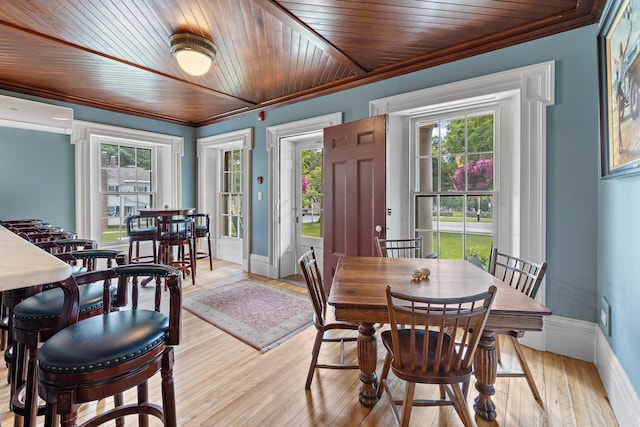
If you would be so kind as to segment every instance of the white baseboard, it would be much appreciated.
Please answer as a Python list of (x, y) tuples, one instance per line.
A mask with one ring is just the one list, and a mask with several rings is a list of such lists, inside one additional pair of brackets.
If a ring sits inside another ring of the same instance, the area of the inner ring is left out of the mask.
[(594, 323), (551, 315), (544, 319), (545, 346), (544, 350), (565, 356), (594, 363), (595, 359), (595, 330), (599, 328)]
[(267, 257), (254, 254), (250, 254), (249, 265), (248, 271), (252, 273), (264, 276), (271, 278), (277, 278), (277, 274), (273, 275), (272, 269), (269, 263), (269, 258)]
[(595, 364), (609, 399), (611, 405), (620, 427), (633, 427), (640, 426), (640, 401), (627, 375), (623, 369), (600, 328), (596, 326), (595, 341)]
[[(543, 334), (544, 340), (544, 350), (565, 356), (594, 363), (604, 386), (607, 396), (620, 427), (635, 427), (640, 426), (640, 401), (629, 379), (599, 327), (594, 323), (555, 316), (545, 317)], [(524, 339), (531, 333), (526, 332)], [(528, 345), (525, 341), (521, 340), (523, 344)]]

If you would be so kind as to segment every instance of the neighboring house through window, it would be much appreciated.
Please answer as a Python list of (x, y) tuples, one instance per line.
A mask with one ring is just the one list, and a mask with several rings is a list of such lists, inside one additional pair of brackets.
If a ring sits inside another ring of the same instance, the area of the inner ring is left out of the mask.
[(96, 240), (101, 246), (126, 242), (125, 220), (128, 215), (137, 214), (141, 208), (155, 208), (166, 205), (181, 207), (181, 158), (183, 154), (183, 137), (178, 137), (75, 120), (71, 141), (76, 147), (76, 230), (79, 235)]
[(156, 147), (137, 147), (132, 143), (124, 144), (113, 141), (114, 143), (101, 143), (100, 151), (102, 206), (102, 210), (105, 214), (102, 219), (102, 243), (106, 244), (119, 241), (127, 238), (125, 225), (127, 216), (137, 214), (139, 210), (152, 207), (155, 196), (153, 189), (155, 181)]

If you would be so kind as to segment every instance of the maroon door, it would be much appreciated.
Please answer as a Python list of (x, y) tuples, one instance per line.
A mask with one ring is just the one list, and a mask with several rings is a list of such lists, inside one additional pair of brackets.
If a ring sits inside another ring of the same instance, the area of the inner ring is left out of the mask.
[(328, 291), (331, 285), (334, 271), (340, 256), (375, 256), (374, 238), (376, 225), (386, 229), (385, 207), (386, 199), (386, 146), (385, 115), (324, 128), (324, 154), (323, 177), (324, 207), (324, 262), (323, 275), (325, 287)]

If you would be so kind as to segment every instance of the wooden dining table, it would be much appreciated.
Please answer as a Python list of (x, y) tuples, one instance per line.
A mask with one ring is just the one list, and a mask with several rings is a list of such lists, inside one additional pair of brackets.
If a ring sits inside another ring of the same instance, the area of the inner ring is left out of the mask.
[[(371, 408), (377, 403), (377, 343), (375, 324), (389, 322), (385, 289), (387, 285), (398, 292), (425, 297), (436, 297), (447, 298), (475, 294), (486, 291), (493, 284), (498, 290), (481, 339), (474, 358), (474, 373), (477, 380), (475, 386), (478, 394), (474, 402), (474, 410), (480, 418), (491, 421), (496, 418), (496, 408), (492, 398), (495, 393), (494, 385), (497, 371), (496, 332), (506, 330), (540, 331), (543, 327), (543, 317), (552, 314), (548, 308), (509, 286), (487, 272), (464, 260), (393, 258), (377, 257), (339, 257), (327, 303), (335, 308), (335, 315), (338, 320), (360, 323), (357, 348), (361, 385), (358, 398), (361, 404)], [(416, 281), (412, 277), (413, 271), (425, 267), (430, 269), (429, 279)]]
[[(179, 208), (167, 206), (161, 208), (148, 208), (139, 210), (139, 215), (143, 217), (154, 218), (159, 218), (170, 219), (174, 217), (181, 216), (185, 216), (193, 214), (197, 211), (195, 208)], [(142, 280), (142, 286), (146, 286), (152, 279), (151, 277)], [(161, 228), (160, 233), (168, 230), (162, 230)]]

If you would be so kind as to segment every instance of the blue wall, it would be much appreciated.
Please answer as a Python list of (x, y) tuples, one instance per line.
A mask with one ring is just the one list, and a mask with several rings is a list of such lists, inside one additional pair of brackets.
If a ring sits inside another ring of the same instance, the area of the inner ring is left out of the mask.
[[(633, 221), (636, 212), (640, 212), (640, 202), (636, 196), (640, 189), (640, 176), (616, 180), (599, 181), (599, 131), (597, 57), (596, 39), (599, 26), (593, 25), (524, 44), (323, 97), (267, 111), (265, 121), (259, 122), (255, 113), (195, 130), (165, 123), (82, 107), (73, 107), (78, 119), (185, 136), (185, 156), (183, 160), (183, 205), (195, 205), (196, 177), (195, 138), (219, 134), (245, 128), (254, 128), (253, 176), (265, 176), (265, 181), (260, 187), (252, 178), (252, 253), (268, 256), (268, 201), (257, 201), (257, 191), (268, 192), (268, 165), (265, 145), (266, 127), (340, 111), (345, 122), (367, 117), (370, 100), (547, 61), (556, 60), (556, 82), (555, 105), (548, 107), (547, 138), (547, 261), (549, 266), (546, 278), (547, 304), (556, 315), (591, 322), (597, 322), (601, 297), (608, 298), (612, 308), (610, 344), (636, 389), (640, 391), (640, 369), (637, 365), (640, 313), (633, 305), (640, 297), (638, 251), (640, 243), (640, 226)], [(57, 223), (73, 225), (73, 150), (66, 137), (0, 128), (0, 218), (27, 216), (43, 216)], [(47, 178), (38, 178), (32, 170), (45, 171)]]
[(635, 388), (636, 393), (640, 393), (640, 368), (638, 361), (640, 346), (640, 310), (638, 306), (640, 300), (640, 223), (636, 223), (640, 209), (640, 175), (619, 179), (601, 180), (599, 188), (598, 292), (599, 298), (606, 298), (611, 307), (611, 335), (608, 339), (609, 343)]
[[(70, 136), (17, 129), (0, 127), (0, 219), (28, 218), (39, 218), (68, 230), (75, 230), (75, 148), (70, 142)], [(0, 94), (46, 102), (74, 108), (74, 119), (184, 137), (185, 142), (182, 163), (182, 206), (196, 206), (196, 153), (194, 128), (92, 108), (31, 97), (0, 90)]]
[(75, 230), (75, 165), (74, 148), (69, 142), (69, 135), (64, 135), (7, 128), (0, 128), (0, 219), (29, 218), (39, 218), (68, 230)]
[[(547, 276), (547, 303), (555, 314), (591, 322), (596, 322), (597, 288), (596, 282), (597, 244), (598, 133), (598, 86), (596, 44), (597, 25), (595, 25), (532, 42), (342, 92), (268, 111), (264, 122), (258, 122), (255, 115), (240, 118), (200, 128), (198, 136), (206, 136), (248, 127), (255, 127), (254, 174), (266, 176), (267, 156), (265, 145), (266, 127), (342, 110), (346, 122), (368, 117), (368, 104), (371, 100), (551, 60), (556, 60), (556, 105), (548, 107), (547, 140), (547, 228), (547, 250), (549, 266)], [(257, 202), (257, 191), (266, 191), (254, 185), (252, 196), (254, 205), (252, 253), (268, 256), (268, 237), (267, 230), (268, 202)]]

